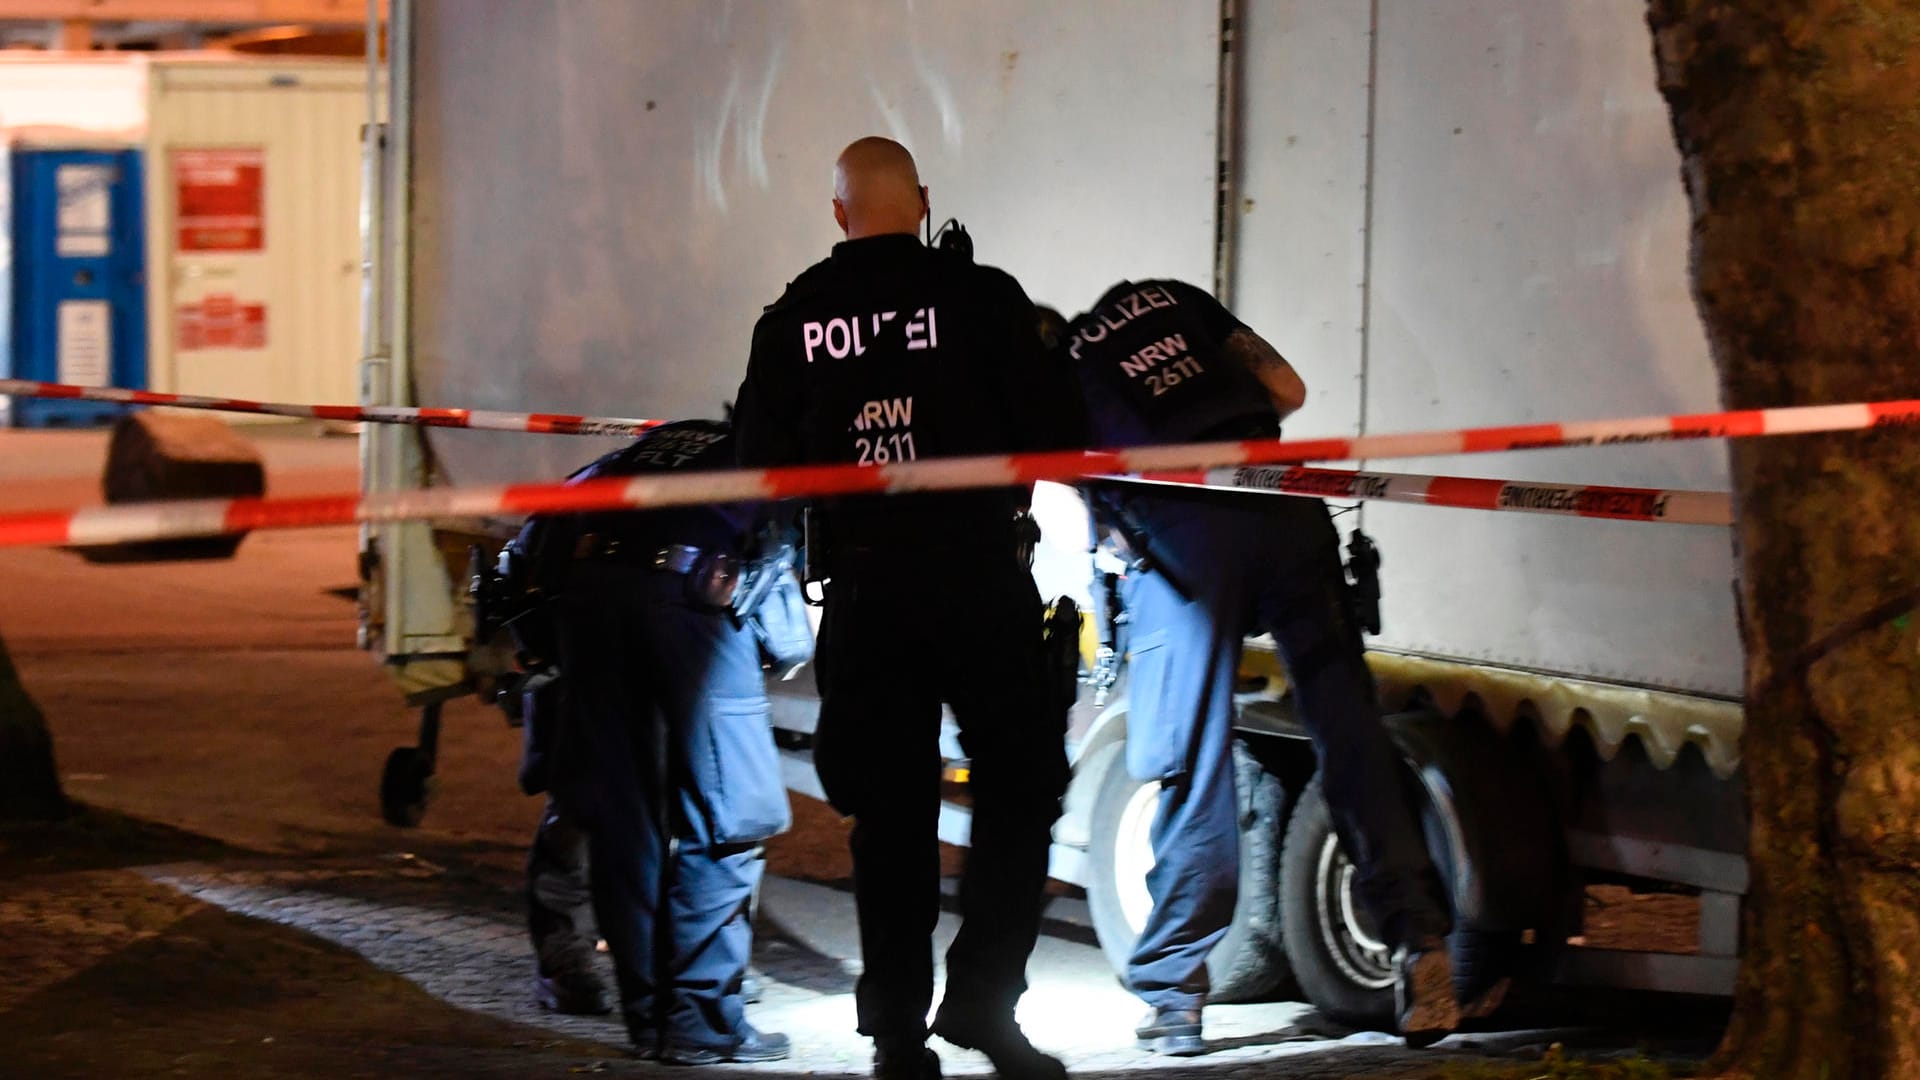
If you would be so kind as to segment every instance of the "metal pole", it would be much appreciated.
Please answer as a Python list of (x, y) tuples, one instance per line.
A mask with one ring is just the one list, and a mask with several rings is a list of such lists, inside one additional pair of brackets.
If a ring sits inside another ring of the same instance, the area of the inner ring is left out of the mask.
[[(412, 0), (393, 0), (389, 15), (385, 173), (381, 226), (385, 241), (379, 278), (384, 294), (380, 318), (384, 369), (374, 391), (382, 404), (403, 404), (408, 397), (410, 358), (408, 346), (408, 279), (412, 98), (412, 50), (415, 6)], [(384, 608), (382, 613), (384, 653), (390, 659), (407, 651), (407, 614), (403, 531), (416, 526), (389, 524), (378, 529), (377, 537)], [(375, 483), (386, 492), (407, 488), (405, 432), (382, 424), (373, 435), (379, 450)]]
[(1240, 105), (1242, 54), (1241, 34), (1244, 14), (1242, 0), (1220, 0), (1220, 43), (1216, 145), (1216, 248), (1213, 286), (1216, 298), (1229, 309), (1233, 306), (1237, 266), (1239, 159), (1241, 150)]
[[(385, 134), (382, 125), (379, 0), (367, 0), (365, 63), (367, 110), (362, 137), (362, 190), (360, 199), (362, 355), (359, 376), (359, 402), (364, 405), (380, 404), (386, 380), (384, 249), (386, 240), (384, 187), (385, 179)], [(363, 425), (358, 442), (359, 488), (363, 495), (375, 492), (378, 473), (383, 466), (377, 426)], [(369, 567), (377, 557), (376, 527), (363, 523), (356, 532), (360, 567)], [(373, 613), (363, 593), (359, 607), (358, 648), (367, 649), (373, 645)]]

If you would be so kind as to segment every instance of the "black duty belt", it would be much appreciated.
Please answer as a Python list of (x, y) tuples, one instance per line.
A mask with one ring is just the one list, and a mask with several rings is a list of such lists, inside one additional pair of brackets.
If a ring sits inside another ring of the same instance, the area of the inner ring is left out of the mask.
[(687, 598), (715, 609), (729, 606), (739, 582), (747, 566), (747, 560), (731, 553), (712, 551), (685, 544), (660, 544), (628, 540), (599, 533), (588, 533), (581, 536), (575, 547), (574, 556), (577, 560), (632, 565), (686, 577)]

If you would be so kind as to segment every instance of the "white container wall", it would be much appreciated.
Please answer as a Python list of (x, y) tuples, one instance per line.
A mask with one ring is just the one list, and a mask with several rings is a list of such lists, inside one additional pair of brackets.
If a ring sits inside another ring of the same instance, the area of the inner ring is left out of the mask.
[(145, 126), (148, 101), (147, 90), (148, 65), (144, 57), (87, 59), (69, 58), (51, 59), (26, 56), (0, 56), (0, 127), (12, 132), (37, 128), (58, 128), (138, 138)]
[[(1122, 275), (1212, 280), (1219, 10), (1191, 0), (865, 4), (854, 19), (840, 0), (766, 4), (609, 0), (545, 4), (505, 0), (422, 0), (414, 40), (409, 283), (411, 368), (423, 404), (643, 416), (714, 416), (738, 388), (756, 315), (839, 238), (830, 207), (833, 158), (857, 136), (888, 134), (915, 152), (936, 220), (957, 217), (970, 228), (980, 261), (1011, 271), (1036, 299), (1079, 312)], [(608, 446), (471, 432), (428, 434), (450, 482), (478, 483), (562, 476)]]
[[(416, 0), (412, 92), (406, 364), (426, 403), (670, 416), (712, 414), (738, 383), (758, 309), (837, 238), (826, 208), (830, 159), (848, 139), (875, 131), (895, 135), (917, 152), (938, 219), (956, 213), (972, 227), (981, 259), (1012, 271), (1037, 298), (1077, 311), (1117, 277), (1166, 274), (1208, 284), (1222, 255), (1236, 311), (1302, 368), (1310, 403), (1286, 430), (1304, 436), (1709, 410), (1717, 403), (1713, 369), (1686, 279), (1688, 213), (1676, 154), (1637, 6), (1569, 0), (1242, 0), (1233, 34), (1228, 137), (1221, 148), (1220, 8), (1213, 4), (1097, 0), (878, 5), (851, 23), (827, 0), (770, 5)], [(1741, 672), (1725, 531), (1375, 505), (1356, 515), (1382, 544), (1387, 648), (1699, 694), (1736, 696)], [(1658, 487), (1721, 488), (1728, 482), (1724, 445), (1633, 446), (1392, 463), (1395, 470)], [(430, 432), (446, 482), (473, 483), (559, 476), (599, 449), (478, 432)], [(1231, 159), (1232, 227), (1216, 233), (1216, 147)]]
[(156, 61), (151, 66), (146, 164), (150, 282), (149, 382), (154, 390), (294, 402), (347, 403), (358, 397), (360, 134), (366, 107), (365, 69), (358, 62), (315, 60), (272, 62), (181, 59)]

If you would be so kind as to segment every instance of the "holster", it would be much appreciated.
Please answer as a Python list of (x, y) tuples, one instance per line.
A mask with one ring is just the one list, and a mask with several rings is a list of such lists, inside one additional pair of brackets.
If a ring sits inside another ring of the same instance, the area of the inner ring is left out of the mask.
[(802, 539), (800, 554), (799, 573), (803, 600), (810, 606), (824, 606), (824, 582), (829, 575), (826, 568), (830, 557), (829, 541), (812, 506), (801, 509), (800, 520)]
[(1182, 599), (1191, 600), (1193, 594), (1169, 571), (1164, 562), (1154, 558), (1149, 532), (1130, 511), (1126, 499), (1108, 491), (1096, 489), (1089, 492), (1090, 498), (1101, 510), (1100, 516), (1118, 541), (1115, 547), (1131, 569), (1156, 572)]
[(1064, 718), (1077, 699), (1080, 655), (1079, 649), (1080, 611), (1073, 598), (1063, 595), (1056, 599), (1044, 622), (1042, 637), (1046, 660), (1049, 703), (1054, 713)]
[(1357, 529), (1351, 535), (1348, 546), (1348, 555), (1345, 565), (1348, 597), (1356, 624), (1365, 633), (1378, 635), (1381, 631), (1382, 623), (1380, 606), (1381, 594), (1379, 574), (1381, 559), (1378, 548), (1367, 535)]

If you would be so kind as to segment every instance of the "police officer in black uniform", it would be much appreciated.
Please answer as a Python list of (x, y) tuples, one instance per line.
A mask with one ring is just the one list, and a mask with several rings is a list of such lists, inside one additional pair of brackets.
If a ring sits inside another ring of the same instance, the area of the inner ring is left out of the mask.
[[(760, 645), (749, 624), (756, 604), (790, 564), (766, 538), (778, 532), (762, 507), (719, 505), (540, 517), (514, 543), (528, 565), (525, 588), (540, 605), (526, 615), (557, 659), (560, 718), (544, 754), (553, 805), (587, 832), (594, 916), (612, 954), (623, 1018), (638, 1052), (685, 1064), (778, 1060), (790, 1052), (786, 1036), (758, 1031), (745, 1019), (741, 991), (750, 949), (748, 906), (763, 867), (758, 842), (785, 829), (791, 820), (771, 732)], [(726, 423), (683, 420), (663, 426), (581, 470), (572, 479), (732, 467), (735, 449)], [(570, 950), (580, 949), (578, 929), (547, 926), (548, 934), (571, 934)], [(562, 850), (545, 857), (563, 877), (569, 855)]]
[[(1127, 765), (1134, 777), (1162, 784), (1151, 837), (1156, 862), (1147, 880), (1155, 904), (1129, 961), (1128, 985), (1153, 1008), (1136, 1032), (1142, 1047), (1175, 1054), (1201, 1053), (1201, 1011), (1208, 989), (1205, 959), (1224, 934), (1235, 908), (1239, 862), (1232, 755), (1233, 687), (1243, 637), (1259, 626), (1273, 634), (1319, 760), (1319, 778), (1337, 830), (1356, 867), (1355, 891), (1397, 952), (1401, 1028), (1409, 1044), (1430, 1043), (1455, 1027), (1458, 1017), (1444, 941), (1451, 921), (1401, 781), (1399, 758), (1381, 721), (1347, 596), (1337, 537), (1324, 503), (1317, 499), (1190, 492), (1141, 485), (1098, 484), (1089, 489), (1096, 516), (1119, 532), (1145, 564), (1128, 578), (1126, 598), (1131, 646)], [(1120, 282), (1067, 327), (1063, 344), (1083, 385), (1093, 443), (1106, 447), (1278, 437), (1280, 421), (1304, 402), (1305, 386), (1282, 356), (1205, 292), (1181, 281)]]
[[(947, 989), (930, 1029), (952, 1043), (984, 1051), (1010, 1080), (1045, 1080), (1065, 1075), (1060, 1062), (1032, 1048), (1013, 1019), (1027, 959), (1036, 939), (1050, 838), (1065, 785), (1064, 708), (1049, 699), (1041, 641), (1042, 605), (1018, 547), (1016, 516), (1029, 503), (1030, 487), (907, 496), (834, 499), (813, 506), (809, 559), (824, 559), (826, 607), (816, 673), (823, 702), (814, 751), (823, 788), (834, 807), (854, 819), (851, 840), (864, 969), (856, 990), (859, 1030), (875, 1039), (875, 1075), (910, 1080), (937, 1077), (939, 1060), (925, 1044), (934, 968), (930, 939), (939, 905), (940, 703), (951, 704), (971, 766), (972, 834), (961, 894), (963, 926), (947, 955)], [(834, 214), (848, 239), (795, 280), (759, 321), (735, 412), (741, 462), (751, 467), (823, 462), (876, 464), (1068, 446), (1081, 436), (1073, 376), (1039, 344), (1031, 301), (1009, 275), (921, 243), (916, 233), (928, 205), (910, 154), (890, 139), (866, 138), (849, 145), (836, 164)]]

